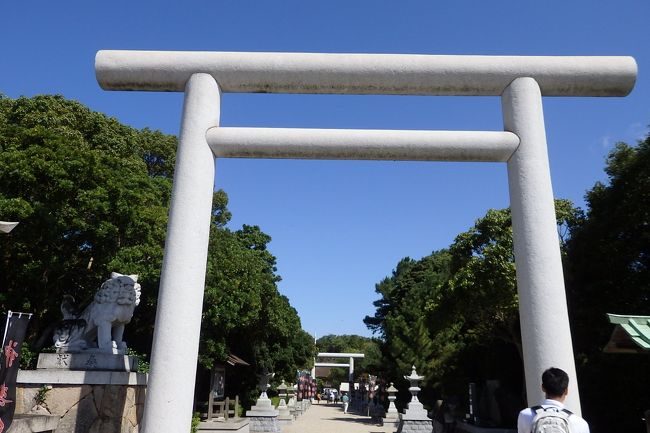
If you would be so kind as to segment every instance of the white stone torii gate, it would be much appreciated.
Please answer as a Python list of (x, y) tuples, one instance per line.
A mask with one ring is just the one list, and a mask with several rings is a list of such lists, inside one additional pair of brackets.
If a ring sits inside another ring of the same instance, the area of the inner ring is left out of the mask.
[(365, 358), (365, 354), (359, 353), (341, 353), (319, 352), (315, 358), (348, 358), (348, 363), (338, 363), (318, 362), (314, 359), (314, 365), (311, 376), (314, 378), (316, 377), (316, 367), (327, 367), (348, 368), (348, 381), (352, 382), (354, 378), (354, 358)]
[[(269, 53), (114, 51), (98, 51), (95, 66), (97, 78), (103, 90), (179, 91), (185, 94), (153, 342), (150, 373), (143, 420), (143, 433), (182, 432), (190, 427), (199, 338), (216, 157), (471, 161), (507, 162), (527, 394), (530, 403), (541, 399), (540, 372), (553, 365), (568, 371), (572, 385), (567, 406), (580, 413), (579, 400), (553, 200), (543, 116), (542, 96), (626, 96), (633, 88), (638, 70), (632, 57), (546, 57)], [(219, 128), (221, 92), (501, 96), (505, 131), (486, 132)]]

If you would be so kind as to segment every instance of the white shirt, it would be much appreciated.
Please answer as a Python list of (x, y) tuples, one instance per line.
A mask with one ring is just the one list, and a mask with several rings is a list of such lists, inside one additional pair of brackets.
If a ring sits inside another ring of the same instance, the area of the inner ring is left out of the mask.
[[(531, 433), (532, 423), (535, 413), (530, 407), (520, 412), (518, 418), (518, 433)], [(572, 433), (590, 433), (589, 427), (586, 421), (576, 414), (572, 414), (569, 419), (570, 426)], [(558, 401), (550, 399), (545, 399), (540, 406), (545, 407), (554, 406), (563, 409), (565, 408), (564, 404)]]

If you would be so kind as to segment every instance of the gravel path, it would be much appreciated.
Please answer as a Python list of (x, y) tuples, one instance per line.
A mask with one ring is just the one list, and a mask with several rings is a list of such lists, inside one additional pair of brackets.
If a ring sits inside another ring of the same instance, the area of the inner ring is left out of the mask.
[(286, 425), (282, 427), (282, 433), (388, 433), (394, 431), (394, 429), (377, 425), (372, 423), (369, 417), (350, 412), (344, 415), (341, 404), (327, 404), (322, 402), (319, 404), (312, 404), (310, 408), (290, 425)]

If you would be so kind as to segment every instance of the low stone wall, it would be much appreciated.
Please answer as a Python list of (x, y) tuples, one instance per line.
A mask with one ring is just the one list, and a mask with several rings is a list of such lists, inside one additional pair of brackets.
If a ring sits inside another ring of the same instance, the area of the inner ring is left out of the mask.
[(143, 413), (147, 378), (145, 374), (121, 372), (32, 370), (19, 372), (16, 401), (16, 414), (29, 413), (34, 406), (36, 396), (43, 385), (53, 387), (46, 393), (44, 405), (51, 414), (61, 416), (56, 432), (95, 433), (136, 433)]

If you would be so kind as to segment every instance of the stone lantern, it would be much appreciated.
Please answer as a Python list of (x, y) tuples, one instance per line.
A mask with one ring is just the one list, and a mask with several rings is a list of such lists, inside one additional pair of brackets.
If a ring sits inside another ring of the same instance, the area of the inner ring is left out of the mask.
[(287, 386), (283, 380), (279, 386), (278, 385), (277, 389), (281, 404), (283, 401), (286, 405), (287, 390)]
[(433, 427), (432, 420), (427, 416), (427, 412), (419, 401), (417, 395), (421, 389), (419, 388), (418, 384), (424, 377), (418, 375), (414, 366), (412, 366), (412, 371), (410, 376), (404, 376), (404, 378), (410, 382), (409, 390), (412, 396), (411, 400), (408, 404), (407, 408), (400, 418), (400, 424), (398, 431), (405, 433), (433, 433)]
[(391, 427), (391, 431), (395, 431), (398, 430), (400, 419), (399, 414), (395, 405), (396, 395), (395, 395), (398, 391), (394, 386), (394, 385), (391, 381), (390, 386), (386, 391), (388, 392), (389, 407), (385, 417), (383, 420), (384, 427), (385, 426)]
[(389, 406), (387, 413), (386, 418), (391, 419), (398, 419), (399, 415), (395, 405), (396, 395), (395, 395), (398, 391), (394, 386), (393, 382), (391, 381), (390, 386), (387, 390), (388, 394)]
[(301, 412), (297, 403), (297, 397), (296, 399), (297, 391), (297, 385), (292, 385), (290, 384), (287, 389), (289, 401), (288, 404), (291, 413), (296, 419), (301, 413)]
[(289, 424), (293, 421), (293, 416), (290, 411), (290, 409), (286, 402), (287, 392), (288, 388), (283, 379), (281, 384), (277, 387), (278, 395), (280, 399), (277, 409), (279, 413), (278, 416), (278, 422), (280, 425)]
[(417, 375), (415, 366), (412, 366), (412, 371), (410, 376), (404, 376), (404, 378), (408, 380), (410, 384), (409, 390), (412, 395), (411, 403), (409, 403), (409, 409), (412, 402), (419, 402), (417, 395), (421, 389), (418, 386), (419, 382), (425, 377)]

